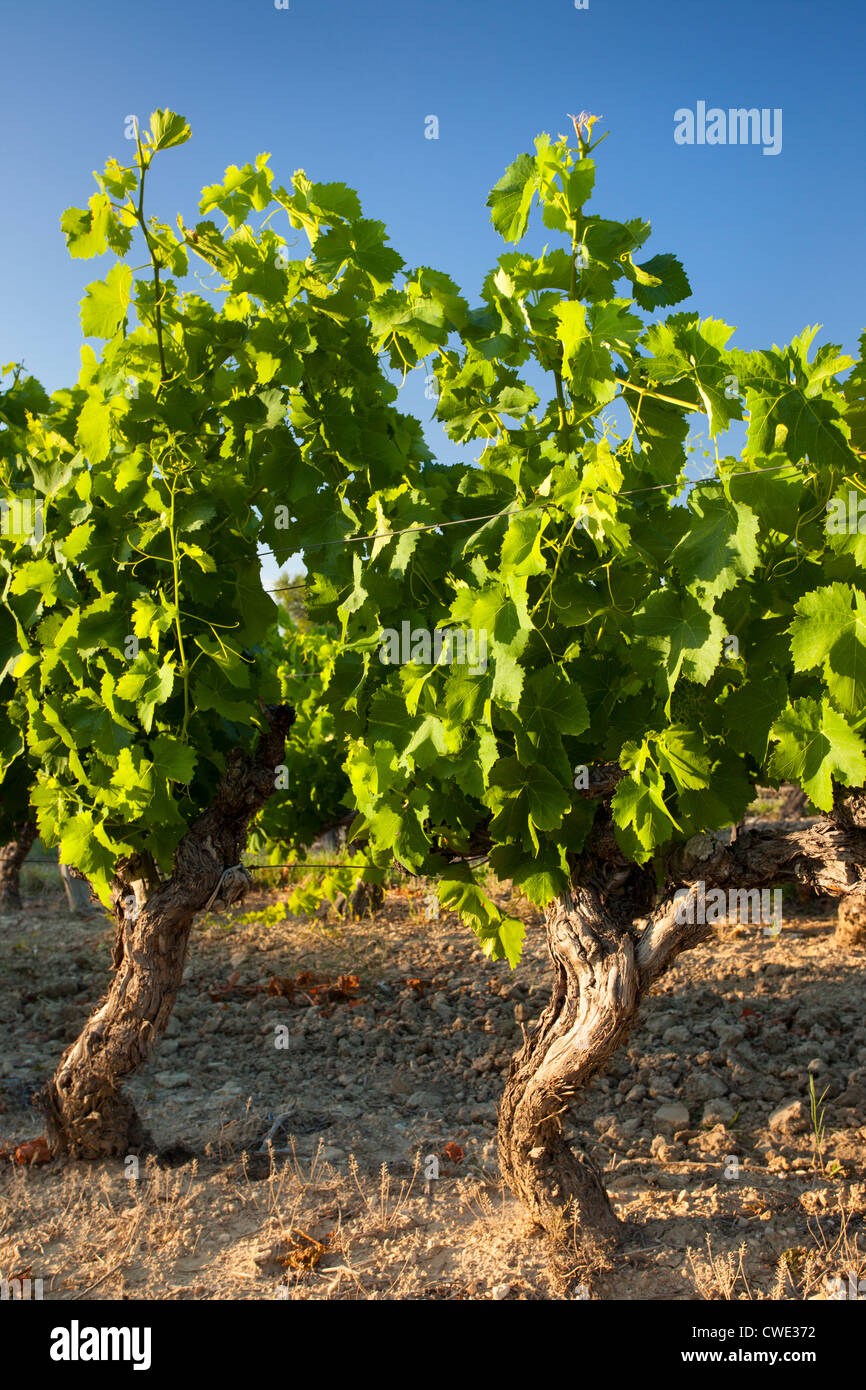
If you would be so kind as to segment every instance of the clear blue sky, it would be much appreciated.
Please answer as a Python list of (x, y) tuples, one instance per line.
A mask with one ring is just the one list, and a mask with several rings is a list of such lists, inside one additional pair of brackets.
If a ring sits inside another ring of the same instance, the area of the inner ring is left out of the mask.
[[(152, 0), (146, 5), (104, 0), (5, 6), (3, 21), (4, 74), (0, 96), (0, 169), (4, 196), (0, 233), (0, 361), (20, 360), (52, 390), (75, 379), (81, 343), (78, 303), (86, 283), (103, 275), (110, 262), (70, 260), (58, 224), (67, 205), (84, 205), (95, 188), (91, 175), (111, 155), (130, 161), (123, 120), (161, 106), (181, 111), (192, 123), (193, 141), (163, 157), (149, 189), (151, 210), (173, 224), (177, 210), (194, 221), (200, 187), (266, 149), (281, 183), (301, 166), (316, 180), (343, 180), (359, 190), (366, 214), (385, 220), (396, 248), (410, 265), (428, 264), (450, 272), (473, 302), (484, 274), (504, 247), (494, 234), (483, 201), (504, 168), (539, 133), (568, 131), (567, 112), (599, 112), (612, 133), (602, 149), (594, 210), (613, 217), (643, 216), (655, 225), (649, 252), (672, 250), (684, 260), (695, 294), (683, 307), (728, 319), (744, 348), (782, 342), (812, 321), (826, 325), (821, 336), (853, 350), (866, 321), (863, 290), (865, 224), (863, 67), (866, 11), (859, 0), (730, 0), (723, 4), (591, 0), (583, 11), (570, 0), (295, 0), (283, 11), (270, 0)], [(679, 146), (673, 141), (674, 111), (700, 102), (719, 107), (782, 108), (782, 153), (764, 156), (760, 146)], [(405, 406), (428, 418), (430, 406), (413, 387)], [(439, 140), (423, 138), (427, 115), (440, 119)]]

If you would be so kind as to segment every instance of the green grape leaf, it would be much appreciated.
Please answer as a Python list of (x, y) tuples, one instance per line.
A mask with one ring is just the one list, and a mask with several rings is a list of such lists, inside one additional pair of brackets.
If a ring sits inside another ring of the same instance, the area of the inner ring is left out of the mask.
[(773, 725), (770, 736), (775, 745), (769, 764), (770, 774), (774, 779), (798, 783), (820, 811), (829, 812), (833, 805), (833, 779), (854, 787), (866, 784), (866, 751), (862, 740), (851, 728), (844, 716), (832, 707), (826, 698), (820, 701), (804, 697), (790, 704)]
[(721, 488), (694, 489), (689, 500), (689, 507), (697, 519), (672, 551), (671, 560), (689, 591), (699, 596), (718, 597), (752, 574), (758, 561), (757, 537), (758, 521), (753, 512), (744, 504), (731, 502), (722, 493)]
[(663, 779), (654, 769), (645, 768), (640, 777), (628, 776), (619, 782), (611, 803), (617, 841), (625, 852), (638, 863), (646, 863), (657, 847), (671, 839), (673, 830), (677, 828), (665, 803)]
[(150, 740), (150, 746), (154, 767), (171, 781), (188, 784), (192, 779), (197, 760), (195, 752), (189, 745), (182, 743), (177, 739), (163, 734)]
[(521, 240), (527, 229), (529, 213), (537, 185), (536, 160), (530, 154), (522, 154), (508, 169), (489, 194), (487, 204), (491, 209), (491, 220), (495, 228), (506, 241), (517, 242)]
[(845, 713), (858, 716), (866, 703), (866, 598), (860, 591), (842, 583), (835, 583), (804, 595), (796, 605), (796, 616), (790, 627), (792, 656), (795, 670), (805, 672), (821, 665), (830, 697)]
[(149, 141), (154, 151), (163, 150), (186, 143), (191, 137), (191, 129), (183, 116), (169, 110), (159, 109), (151, 114)]
[(81, 302), (81, 320), (84, 336), (108, 339), (112, 337), (127, 315), (132, 285), (132, 270), (124, 263), (117, 263), (108, 273), (104, 281), (97, 281), (87, 286), (85, 299)]

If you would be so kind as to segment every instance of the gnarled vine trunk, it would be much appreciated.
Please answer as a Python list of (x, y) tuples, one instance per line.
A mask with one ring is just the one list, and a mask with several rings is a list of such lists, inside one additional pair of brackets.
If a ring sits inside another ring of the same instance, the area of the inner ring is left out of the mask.
[(617, 920), (605, 907), (597, 889), (577, 885), (547, 909), (546, 920), (548, 948), (554, 970), (553, 995), (536, 1028), (511, 1063), (499, 1116), (500, 1162), (505, 1179), (539, 1224), (557, 1238), (568, 1224), (601, 1236), (615, 1237), (620, 1229), (597, 1169), (586, 1151), (572, 1148), (562, 1130), (572, 1102), (626, 1037), (636, 1017), (640, 994), (634, 947), (627, 921)]
[(41, 1096), (54, 1153), (87, 1159), (141, 1152), (151, 1145), (130, 1099), (120, 1089), (121, 1080), (147, 1061), (169, 1020), (182, 979), (190, 930), (196, 913), (209, 905), (224, 906), (243, 895), (250, 880), (238, 863), (250, 821), (274, 789), (276, 767), (282, 763), (286, 733), (294, 717), (292, 710), (282, 707), (268, 711), (270, 725), (252, 758), (236, 749), (228, 755), (226, 771), (208, 810), (192, 825), (177, 848), (171, 879), (160, 883), (152, 862), (141, 858), (121, 862), (111, 888), (116, 927), (113, 979), (106, 999), (90, 1017), (80, 1036), (65, 1052), (57, 1070)]
[(546, 933), (554, 977), (551, 1001), (511, 1063), (499, 1114), (499, 1157), (504, 1179), (532, 1216), (557, 1243), (572, 1232), (578, 1245), (588, 1238), (614, 1243), (622, 1232), (599, 1173), (588, 1152), (569, 1142), (563, 1129), (570, 1110), (602, 1066), (623, 1043), (637, 1019), (640, 1001), (678, 954), (710, 936), (715, 926), (693, 910), (708, 887), (741, 890), (793, 882), (852, 901), (861, 912), (866, 901), (866, 795), (858, 793), (823, 820), (765, 823), (739, 831), (698, 835), (671, 856), (663, 888), (657, 889), (652, 874), (629, 863), (616, 847), (608, 814), (600, 813), (588, 854), (575, 866), (571, 888), (546, 911)]
[(0, 912), (9, 912), (21, 910), (22, 906), (20, 890), (20, 872), (33, 844), (36, 834), (36, 824), (28, 820), (15, 827), (15, 837), (8, 843), (0, 848)]

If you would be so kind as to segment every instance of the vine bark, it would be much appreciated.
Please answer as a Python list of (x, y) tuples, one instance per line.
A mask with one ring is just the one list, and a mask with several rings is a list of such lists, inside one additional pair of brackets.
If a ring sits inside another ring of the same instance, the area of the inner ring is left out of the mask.
[(85, 1159), (142, 1152), (152, 1146), (131, 1100), (120, 1089), (121, 1080), (149, 1059), (170, 1018), (183, 975), (190, 930), (196, 912), (212, 905), (222, 907), (244, 895), (250, 879), (239, 863), (249, 823), (274, 790), (274, 770), (282, 762), (286, 735), (295, 715), (287, 706), (267, 709), (268, 728), (262, 733), (254, 757), (235, 749), (228, 755), (225, 772), (210, 807), (190, 828), (177, 848), (171, 879), (160, 883), (154, 864), (147, 857), (121, 861), (111, 888), (116, 927), (113, 979), (107, 997), (92, 1014), (77, 1040), (65, 1052), (54, 1076), (40, 1094), (54, 1153)]
[(741, 831), (698, 835), (671, 855), (661, 890), (650, 871), (632, 865), (617, 847), (607, 806), (599, 813), (589, 849), (575, 866), (571, 888), (546, 911), (547, 942), (554, 973), (551, 1001), (511, 1063), (500, 1108), (498, 1130), (500, 1165), (506, 1182), (537, 1223), (558, 1243), (571, 1227), (579, 1244), (588, 1238), (614, 1244), (623, 1234), (598, 1170), (587, 1150), (567, 1139), (564, 1124), (573, 1105), (627, 1037), (637, 1019), (641, 1000), (678, 955), (710, 936), (715, 926), (690, 910), (699, 888), (756, 889), (791, 882), (866, 905), (866, 796), (860, 790), (839, 803), (830, 816), (815, 820), (757, 824)]
[(603, 1238), (616, 1238), (620, 1227), (595, 1164), (585, 1150), (572, 1147), (564, 1135), (563, 1122), (572, 1101), (623, 1042), (635, 1020), (640, 994), (634, 947), (627, 922), (607, 910), (598, 889), (577, 884), (546, 911), (548, 950), (555, 970), (552, 997), (537, 1026), (511, 1063), (499, 1116), (500, 1163), (506, 1181), (536, 1221), (558, 1240), (569, 1223)]
[(36, 826), (33, 821), (25, 820), (15, 827), (15, 837), (8, 843), (0, 848), (0, 912), (9, 912), (21, 910), (22, 904), (20, 889), (20, 871), (29, 853), (36, 836)]

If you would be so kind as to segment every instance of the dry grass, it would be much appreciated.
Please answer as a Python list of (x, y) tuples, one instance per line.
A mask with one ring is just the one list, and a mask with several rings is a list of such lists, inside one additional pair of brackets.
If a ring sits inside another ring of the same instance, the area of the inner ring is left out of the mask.
[[(711, 1238), (706, 1236), (706, 1255), (690, 1248), (687, 1253), (687, 1259), (693, 1273), (698, 1294), (703, 1300), (733, 1300), (739, 1296), (753, 1298), (744, 1270), (743, 1264), (747, 1251), (746, 1242), (742, 1243), (737, 1250), (718, 1254), (713, 1252)], [(735, 1292), (741, 1280), (745, 1291), (741, 1296)]]
[[(710, 1236), (706, 1237), (706, 1254), (689, 1248), (688, 1260), (699, 1296), (706, 1300), (793, 1300), (826, 1299), (841, 1280), (847, 1290), (850, 1280), (856, 1288), (866, 1272), (866, 1255), (860, 1250), (859, 1233), (852, 1233), (852, 1222), (862, 1223), (866, 1214), (862, 1192), (849, 1195), (847, 1206), (843, 1193), (836, 1191), (833, 1195), (833, 1207), (820, 1218), (815, 1210), (807, 1223), (813, 1245), (792, 1247), (782, 1252), (777, 1262), (774, 1281), (769, 1288), (752, 1287), (746, 1270), (749, 1248), (744, 1240), (736, 1251), (713, 1252)], [(801, 1202), (808, 1207), (812, 1193), (802, 1195)]]
[(185, 1298), (349, 1298), (490, 1297), (490, 1280), (524, 1297), (550, 1297), (543, 1240), (531, 1237), (514, 1205), (476, 1179), (440, 1178), (435, 1195), (425, 1195), (420, 1160), (407, 1178), (395, 1180), (384, 1166), (378, 1176), (365, 1176), (351, 1158), (344, 1176), (316, 1155), (310, 1160), (289, 1156), (261, 1180), (251, 1177), (248, 1154), (228, 1168), (192, 1161), (178, 1169), (162, 1169), (151, 1157), (134, 1177), (119, 1163), (10, 1171), (0, 1196), (0, 1277), (13, 1278), (28, 1267), (43, 1280), (46, 1299)]

